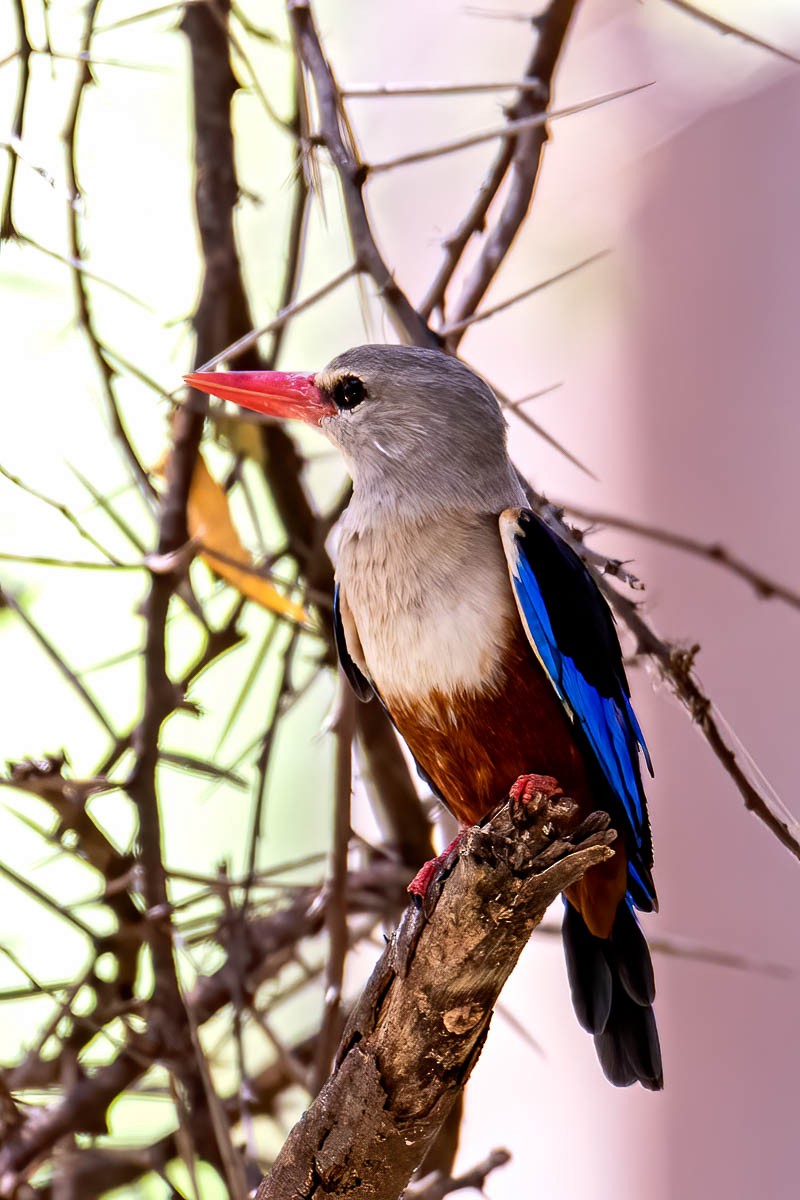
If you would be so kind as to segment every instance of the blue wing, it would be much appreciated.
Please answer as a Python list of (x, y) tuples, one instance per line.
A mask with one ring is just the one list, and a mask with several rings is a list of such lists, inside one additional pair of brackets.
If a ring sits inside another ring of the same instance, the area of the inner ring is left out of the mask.
[(655, 891), (650, 873), (652, 854), (649, 824), (639, 765), (640, 747), (652, 775), (652, 768), (642, 732), (632, 707), (613, 617), (594, 580), (577, 555), (530, 510), (508, 509), (500, 516), (500, 528), (517, 605), (531, 645), (561, 701), (599, 767), (626, 823), (631, 893), (638, 906), (649, 911), (655, 904)]

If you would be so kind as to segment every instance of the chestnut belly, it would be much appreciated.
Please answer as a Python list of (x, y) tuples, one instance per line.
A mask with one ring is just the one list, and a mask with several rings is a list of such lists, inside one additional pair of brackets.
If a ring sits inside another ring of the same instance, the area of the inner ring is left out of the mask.
[(536, 773), (555, 777), (566, 794), (588, 812), (593, 807), (586, 768), (569, 720), (549, 680), (527, 643), (518, 638), (506, 652), (503, 678), (497, 689), (484, 693), (448, 695), (432, 692), (421, 704), (391, 700), (390, 714), (419, 764), (454, 815), (465, 824), (475, 823), (505, 798), (518, 775)]
[[(447, 696), (434, 692), (420, 704), (393, 698), (389, 712), (419, 765), (456, 818), (464, 824), (474, 824), (506, 798), (513, 783), (522, 774), (552, 775), (584, 816), (608, 803), (604, 796), (594, 796), (583, 754), (573, 735), (573, 727), (542, 666), (520, 634), (504, 655), (504, 678), (495, 691)], [(588, 871), (581, 881), (566, 893), (571, 903), (582, 913), (591, 932), (600, 937), (609, 936), (618, 905), (626, 891), (627, 858), (622, 840), (617, 840), (613, 858)]]

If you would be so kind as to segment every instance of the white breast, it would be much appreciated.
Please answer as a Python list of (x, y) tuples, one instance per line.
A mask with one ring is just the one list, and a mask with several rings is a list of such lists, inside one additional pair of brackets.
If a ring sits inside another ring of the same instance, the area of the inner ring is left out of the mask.
[(403, 523), (364, 529), (343, 528), (339, 547), (337, 574), (361, 644), (350, 648), (357, 662), (359, 657), (385, 700), (420, 702), (434, 690), (446, 696), (458, 693), (483, 692), (498, 685), (502, 676), (502, 656), (517, 617), (495, 516), (470, 514), (435, 522)]

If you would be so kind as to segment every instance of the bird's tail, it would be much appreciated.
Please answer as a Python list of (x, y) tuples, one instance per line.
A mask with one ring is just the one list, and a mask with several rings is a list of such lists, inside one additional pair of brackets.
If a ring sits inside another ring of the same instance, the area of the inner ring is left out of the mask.
[(578, 910), (566, 901), (562, 933), (574, 1008), (579, 1021), (593, 1035), (599, 1060), (606, 1077), (617, 1086), (628, 1086), (637, 1081), (649, 1090), (660, 1090), (663, 1086), (660, 1044), (652, 1005), (655, 993), (653, 969), (647, 944), (634, 913), (628, 896), (619, 905), (610, 937), (604, 940), (591, 934)]

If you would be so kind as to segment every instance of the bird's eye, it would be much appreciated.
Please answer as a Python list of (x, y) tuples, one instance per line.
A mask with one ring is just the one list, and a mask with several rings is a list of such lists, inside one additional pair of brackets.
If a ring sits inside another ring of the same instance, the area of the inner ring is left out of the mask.
[(357, 376), (345, 376), (337, 381), (332, 390), (332, 399), (339, 410), (352, 410), (366, 398), (368, 393), (362, 381)]

